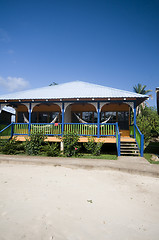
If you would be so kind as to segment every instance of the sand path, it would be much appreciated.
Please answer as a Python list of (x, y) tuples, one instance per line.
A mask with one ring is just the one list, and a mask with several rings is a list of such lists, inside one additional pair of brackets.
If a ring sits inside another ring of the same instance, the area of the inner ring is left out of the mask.
[(18, 240), (22, 239), (33, 240), (115, 240), (159, 240), (159, 178), (135, 175), (116, 171), (102, 170), (96, 170), (74, 169), (61, 167), (47, 166), (26, 165), (0, 164), (0, 240)]

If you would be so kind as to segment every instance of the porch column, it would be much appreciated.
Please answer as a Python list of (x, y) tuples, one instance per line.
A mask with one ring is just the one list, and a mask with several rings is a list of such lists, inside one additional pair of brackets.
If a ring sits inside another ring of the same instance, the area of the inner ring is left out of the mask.
[(62, 134), (63, 136), (64, 128), (64, 101), (62, 104)]
[(136, 102), (134, 102), (134, 138), (136, 138)]
[(99, 139), (100, 135), (100, 102), (98, 102), (97, 109), (97, 136)]
[(29, 103), (29, 122), (28, 126), (29, 134), (30, 136), (31, 128), (31, 114), (32, 110), (31, 107), (31, 103)]

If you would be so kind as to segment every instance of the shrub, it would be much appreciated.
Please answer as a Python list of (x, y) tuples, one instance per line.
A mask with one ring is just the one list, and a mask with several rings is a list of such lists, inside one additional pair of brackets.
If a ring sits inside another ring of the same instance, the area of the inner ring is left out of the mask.
[(24, 152), (24, 148), (23, 144), (19, 143), (21, 142), (16, 141), (16, 138), (6, 141), (1, 141), (0, 146), (0, 151), (5, 154), (12, 155), (18, 154), (20, 151)]
[(96, 143), (95, 142), (94, 138), (92, 137), (88, 137), (88, 142), (86, 143), (84, 143), (84, 147), (85, 147), (87, 151), (96, 156), (99, 156), (100, 154), (103, 143), (100, 142)]
[(146, 105), (145, 109), (142, 109), (141, 112), (142, 113), (137, 116), (137, 124), (140, 130), (144, 136), (145, 142), (146, 144), (146, 146), (152, 137), (157, 137), (159, 134), (159, 115), (157, 114), (157, 110), (152, 107), (147, 107)]
[(40, 133), (34, 133), (30, 135), (29, 139), (26, 140), (25, 145), (25, 149), (27, 154), (30, 155), (36, 155), (40, 154), (40, 153), (42, 149), (42, 145), (44, 142), (45, 137), (44, 134)]
[(59, 156), (60, 154), (59, 146), (58, 143), (54, 143), (50, 144), (49, 143), (47, 144), (43, 147), (43, 151), (48, 155), (46, 156), (56, 157), (54, 156)]
[(74, 132), (69, 132), (71, 133), (64, 133), (62, 139), (63, 139), (64, 147), (64, 152), (65, 156), (69, 157), (73, 156), (77, 156), (79, 152), (80, 147), (78, 143), (79, 137), (79, 135), (78, 134)]

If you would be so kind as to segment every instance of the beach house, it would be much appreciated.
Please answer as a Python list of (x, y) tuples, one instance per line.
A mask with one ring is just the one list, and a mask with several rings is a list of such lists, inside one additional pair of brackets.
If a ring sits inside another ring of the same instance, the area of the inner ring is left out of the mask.
[[(96, 142), (101, 141), (105, 143), (115, 143), (117, 148), (117, 155), (130, 153), (131, 148), (130, 143), (136, 144), (141, 156), (143, 156), (144, 138), (136, 124), (136, 107), (149, 98), (147, 96), (127, 91), (108, 87), (81, 81), (75, 81), (66, 83), (33, 89), (0, 96), (0, 110), (5, 106), (12, 106), (16, 111), (16, 121), (9, 126), (11, 129), (11, 136), (9, 137), (17, 136), (18, 140), (25, 140), (26, 137), (32, 133), (40, 131), (47, 135), (48, 141), (63, 141), (56, 137), (61, 136), (65, 132), (77, 132), (80, 136), (80, 142), (86, 142), (89, 136), (94, 136)], [(132, 152), (137, 154), (134, 148)]]

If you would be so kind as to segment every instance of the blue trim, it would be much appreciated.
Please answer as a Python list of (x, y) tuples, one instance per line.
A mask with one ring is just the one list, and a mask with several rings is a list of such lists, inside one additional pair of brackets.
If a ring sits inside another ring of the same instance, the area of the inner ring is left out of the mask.
[(120, 134), (118, 124), (118, 122), (116, 122), (116, 135), (118, 135), (118, 142), (117, 140), (117, 136), (116, 139), (116, 143), (118, 156), (120, 156), (121, 155), (120, 150)]
[[(31, 123), (31, 125), (46, 125), (50, 126), (51, 125), (55, 125), (55, 123)], [(58, 123), (58, 125), (62, 125), (62, 123)], [(25, 123), (21, 123), (19, 124), (23, 124)], [(17, 124), (18, 124), (18, 123), (17, 122)], [(26, 124), (27, 124), (27, 123), (26, 122)]]
[(2, 132), (12, 125), (14, 123), (12, 123), (10, 124), (0, 131), (0, 134)]
[(145, 135), (141, 134), (141, 151), (140, 152), (142, 158), (144, 154), (144, 136)]
[(28, 123), (13, 123), (11, 124), (18, 125), (23, 124), (24, 125), (28, 125)]
[(14, 136), (16, 136), (21, 135), (19, 136), (24, 135), (28, 136), (28, 134), (19, 134), (15, 133)]
[(136, 102), (134, 102), (134, 137), (136, 140), (136, 127), (135, 129), (136, 123)]
[(64, 101), (62, 104), (62, 132), (61, 136), (63, 136), (64, 130)]
[(97, 105), (97, 136), (99, 139), (100, 135), (100, 102), (98, 102)]
[(13, 123), (10, 124), (0, 131), (0, 133), (1, 133), (7, 129), (7, 128), (11, 127), (11, 134), (10, 138), (6, 139), (9, 140), (13, 137), (13, 132), (14, 134), (13, 130), (14, 131), (13, 127)]
[(28, 131), (30, 137), (31, 127), (31, 102), (29, 105), (29, 118)]

